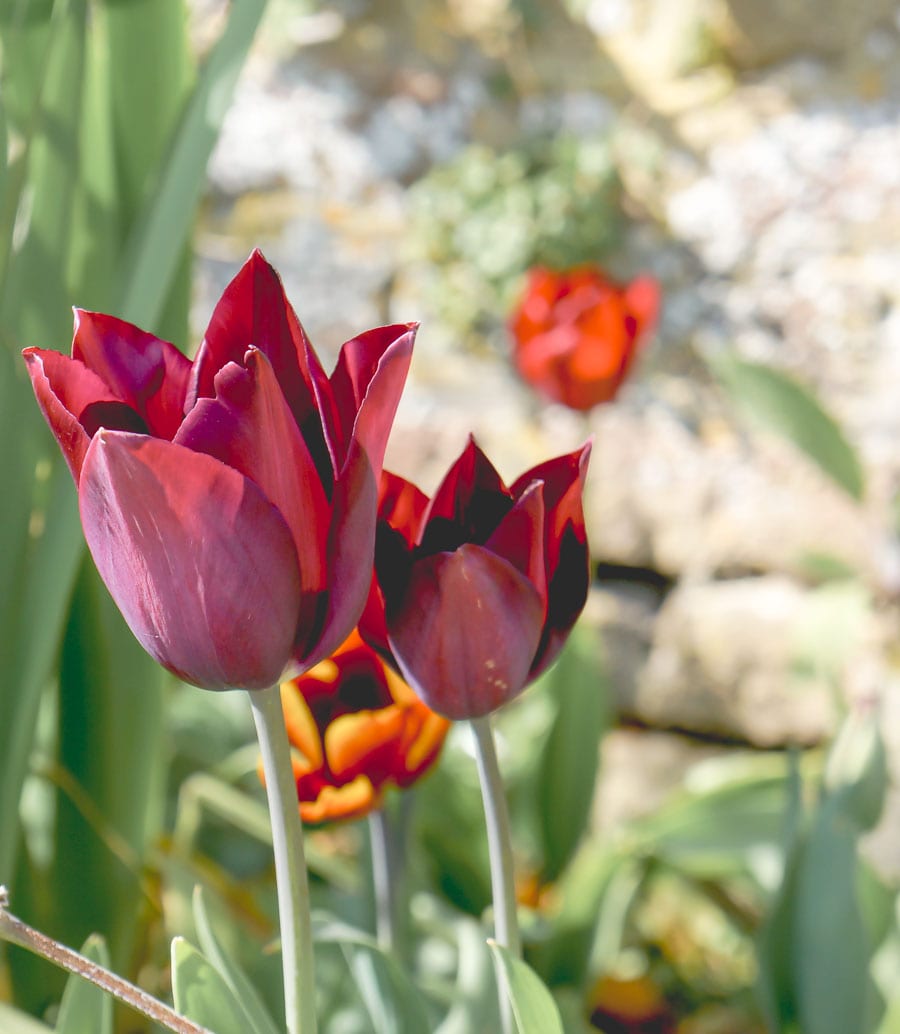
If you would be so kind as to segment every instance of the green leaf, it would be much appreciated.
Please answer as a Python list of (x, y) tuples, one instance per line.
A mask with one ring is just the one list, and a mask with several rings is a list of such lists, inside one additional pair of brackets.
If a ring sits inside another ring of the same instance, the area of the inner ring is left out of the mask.
[(127, 273), (121, 284), (117, 313), (140, 326), (151, 326), (156, 323), (178, 267), (182, 245), (187, 239), (204, 185), (207, 162), (215, 143), (241, 68), (265, 7), (265, 0), (244, 0), (232, 6), (228, 23), (199, 74), (197, 82), (186, 106), (162, 172), (129, 243), (126, 262)]
[(871, 948), (857, 896), (857, 834), (833, 801), (826, 801), (817, 813), (808, 841), (797, 863), (795, 912), (793, 936), (797, 1002), (800, 1025), (805, 1034), (845, 1034), (866, 1029), (864, 1021), (870, 989), (869, 967)]
[(357, 989), (368, 1012), (375, 1034), (395, 1034), (398, 1030), (408, 1034), (427, 1034), (431, 1029), (424, 1001), (412, 981), (393, 957), (385, 953), (370, 935), (337, 920), (321, 916), (314, 916), (314, 938), (317, 943), (339, 945), (344, 952), (357, 984)]
[(542, 876), (548, 882), (555, 880), (572, 858), (587, 825), (599, 766), (599, 744), (606, 722), (606, 689), (596, 636), (593, 631), (576, 629), (560, 658), (544, 682), (558, 707), (541, 756), (538, 777), (538, 807), (544, 859)]
[(756, 939), (758, 970), (756, 993), (770, 1030), (791, 1032), (796, 1021), (797, 1015), (793, 984), (793, 916), (797, 882), (798, 862), (802, 845), (804, 811), (802, 798), (803, 788), (795, 754), (790, 754), (782, 828), (782, 845), (783, 867), (781, 883), (773, 899)]
[[(55, 1029), (56, 1034), (112, 1034), (112, 999), (98, 987), (75, 974), (71, 974), (66, 984)], [(81, 954), (92, 961), (108, 969), (111, 964), (104, 940), (96, 935), (91, 935), (81, 949)]]
[(173, 994), (176, 1011), (187, 1018), (217, 1034), (246, 1034), (252, 1028), (250, 1019), (241, 1003), (215, 968), (199, 951), (182, 938), (177, 937), (172, 940), (171, 953)]
[(51, 1034), (51, 1029), (23, 1012), (10, 1005), (0, 1002), (0, 1029), (6, 1034)]
[[(36, 343), (43, 345), (66, 339), (71, 316), (66, 308), (52, 303), (67, 297), (66, 269), (72, 222), (73, 203), (79, 160), (79, 131), (84, 93), (85, 49), (87, 26), (87, 0), (72, 0), (55, 4), (46, 56), (46, 77), (40, 86), (36, 133), (29, 146), (27, 206), (18, 212), (17, 231), (23, 236), (0, 292), (4, 332), (12, 335), (19, 346)], [(34, 304), (34, 284), (41, 284), (42, 304)]]
[(735, 402), (763, 427), (789, 440), (808, 456), (830, 478), (856, 500), (861, 500), (864, 493), (864, 477), (858, 454), (848, 442), (836, 420), (827, 412), (809, 389), (790, 376), (769, 366), (723, 355), (709, 361), (713, 370)]
[[(108, 42), (106, 53), (110, 82), (114, 85), (108, 103), (113, 138), (117, 141), (115, 170), (117, 187), (115, 211), (126, 229), (132, 231), (165, 172), (166, 164), (197, 74), (187, 27), (187, 14), (183, 0), (104, 0), (100, 8)], [(173, 240), (176, 264), (168, 289), (162, 287), (164, 302), (152, 323), (153, 332), (168, 341), (185, 342), (189, 326), (192, 256), (189, 240), (193, 211), (188, 211), (179, 240)], [(114, 296), (107, 304), (115, 310), (120, 268), (114, 265), (106, 285)], [(207, 161), (204, 157), (192, 174), (204, 178)], [(147, 47), (147, 40), (154, 40), (153, 47)]]
[(500, 1029), (501, 1019), (498, 1008), (497, 985), (481, 923), (465, 916), (454, 924), (457, 937), (457, 974), (452, 996), (452, 1006), (434, 1034), (492, 1034)]
[[(0, 880), (11, 880), (19, 841), (19, 801), (34, 737), (41, 696), (56, 660), (66, 608), (83, 547), (76, 495), (68, 469), (58, 456), (41, 467), (44, 477), (36, 492), (29, 487), (23, 470), (21, 482), (2, 481), (18, 504), (0, 508), (0, 566), (7, 560), (14, 569), (6, 583), (9, 595), (0, 634), (0, 669), (4, 674), (0, 698)], [(0, 427), (11, 434), (3, 440), (20, 442), (22, 455), (36, 464), (40, 454), (31, 451), (28, 432), (39, 417), (31, 399), (24, 395), (11, 406), (0, 406)], [(7, 449), (0, 461), (0, 471), (9, 469), (5, 454), (12, 458), (20, 449)], [(11, 426), (17, 414), (23, 415), (21, 425)], [(22, 384), (15, 376), (7, 383), (11, 387)], [(23, 414), (25, 401), (34, 409)], [(0, 368), (9, 357), (0, 355)], [(34, 464), (29, 475), (36, 481)]]
[(638, 860), (622, 855), (607, 845), (588, 840), (579, 850), (557, 887), (562, 900), (559, 912), (551, 917), (549, 926), (541, 937), (529, 945), (529, 956), (536, 971), (551, 986), (566, 984), (581, 986), (585, 981), (592, 948), (599, 939), (602, 943), (600, 950), (620, 944), (622, 928), (643, 876), (643, 866)]
[(54, 918), (63, 941), (80, 941), (91, 928), (106, 934), (115, 969), (123, 968), (132, 955), (146, 846), (157, 834), (163, 811), (163, 672), (132, 635), (86, 554), (74, 593), (61, 655), (58, 724), (60, 777), (56, 824), (57, 857), (51, 888), (54, 898)]
[(489, 946), (493, 954), (501, 986), (505, 984), (508, 996), (511, 1003), (519, 1034), (564, 1034), (560, 1014), (550, 992), (530, 967), (494, 941), (489, 941)]
[(636, 824), (633, 831), (642, 850), (697, 878), (715, 878), (746, 873), (750, 863), (764, 851), (776, 853), (781, 843), (788, 789), (781, 754), (757, 757), (724, 759), (727, 763), (708, 762), (696, 767), (692, 773), (696, 784), (673, 798), (655, 813)]
[(202, 889), (198, 884), (193, 893), (193, 914), (200, 946), (206, 957), (223, 978), (234, 995), (242, 1004), (247, 1015), (253, 1034), (279, 1034), (279, 1031), (255, 989), (239, 966), (222, 948), (213, 930)]
[(836, 806), (858, 832), (869, 830), (876, 825), (883, 811), (888, 785), (887, 756), (879, 726), (881, 717), (873, 711), (858, 710), (852, 712), (846, 717), (830, 750), (825, 775), (826, 787)]

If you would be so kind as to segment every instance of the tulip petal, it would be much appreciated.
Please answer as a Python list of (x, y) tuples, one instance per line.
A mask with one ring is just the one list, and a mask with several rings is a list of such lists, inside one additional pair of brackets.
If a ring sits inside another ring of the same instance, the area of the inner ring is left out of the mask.
[(336, 470), (341, 470), (347, 455), (351, 436), (359, 442), (368, 457), (372, 468), (380, 474), (387, 441), (408, 371), (417, 328), (416, 324), (386, 326), (368, 331), (345, 343), (342, 347), (335, 370), (330, 380), (336, 419), (332, 444)]
[(545, 531), (546, 561), (549, 571), (555, 567), (558, 559), (556, 544), (563, 530), (567, 525), (571, 525), (581, 540), (586, 539), (582, 498), (591, 450), (593, 442), (589, 441), (579, 449), (571, 453), (552, 458), (528, 470), (513, 483), (511, 491), (514, 498), (520, 499), (535, 480), (543, 482), (543, 499), (545, 510)]
[(253, 482), (213, 458), (158, 439), (102, 430), (93, 439), (83, 465), (79, 496), (83, 529), (97, 568), (133, 633), (152, 656), (182, 679), (205, 688), (263, 688), (278, 682), (289, 658), (295, 634), (301, 596), (296, 554), (286, 522)]
[(350, 781), (359, 774), (365, 774), (378, 788), (392, 776), (397, 765), (397, 747), (404, 728), (404, 713), (398, 706), (388, 706), (379, 710), (369, 711), (365, 710), (346, 713), (334, 719), (325, 730), (324, 738), (327, 763), (331, 773), (337, 782)]
[(485, 545), (486, 549), (507, 560), (533, 584), (547, 608), (547, 582), (545, 560), (545, 553), (543, 485), (542, 481), (535, 481), (520, 495), (514, 507), (503, 519)]
[(424, 552), (429, 553), (452, 550), (465, 542), (483, 544), (513, 505), (511, 494), (492, 464), (471, 435), (464, 450), (448, 471), (433, 497), (424, 517), (420, 541)]
[(241, 363), (248, 348), (254, 346), (269, 358), (286, 399), (322, 473), (328, 461), (316, 394), (327, 380), (296, 314), (287, 299), (279, 275), (256, 249), (226, 288), (215, 308), (196, 359), (186, 402), (186, 410), (192, 408), (198, 398), (214, 396), (216, 374), (229, 362)]
[(171, 344), (148, 333), (127, 322), (114, 317), (76, 309), (72, 357), (82, 361), (100, 377), (118, 397), (139, 413), (154, 436), (172, 439), (183, 418), (185, 398), (191, 370), (191, 362)]
[(305, 643), (298, 642), (296, 660), (304, 668), (328, 656), (336, 650), (357, 624), (367, 600), (372, 581), (377, 507), (377, 480), (360, 446), (353, 440), (344, 472), (334, 487), (327, 551), (329, 567), (327, 610), (321, 636), (309, 637)]
[(330, 508), (313, 460), (282, 393), (271, 364), (259, 350), (249, 349), (244, 366), (228, 362), (215, 379), (216, 398), (200, 398), (185, 420), (174, 441), (192, 450), (212, 456), (254, 481), (279, 511), (291, 530), (300, 567), (301, 584), (305, 593), (325, 592), (327, 579), (325, 552), (329, 530)]
[(654, 277), (645, 274), (636, 278), (624, 289), (624, 301), (630, 315), (635, 320), (635, 335), (638, 337), (652, 330), (657, 321), (660, 307), (661, 295), (659, 284)]
[(383, 471), (380, 484), (379, 507), (379, 519), (387, 521), (394, 530), (401, 533), (410, 547), (418, 540), (418, 532), (423, 518), (428, 506), (428, 498), (416, 485), (402, 477), (387, 471)]
[(532, 479), (537, 478), (544, 483), (545, 521), (545, 559), (548, 575), (548, 605), (545, 633), (536, 655), (531, 675), (535, 677), (554, 661), (586, 602), (590, 583), (590, 557), (586, 536), (582, 498), (591, 446), (590, 440), (578, 451), (546, 461), (526, 472), (511, 488), (515, 496), (525, 492)]
[[(317, 824), (329, 821), (347, 820), (364, 816), (379, 806), (382, 794), (376, 791), (371, 782), (365, 775), (359, 775), (352, 781), (340, 787), (326, 785), (319, 792), (315, 799), (309, 802), (301, 799), (300, 814), (304, 823)], [(299, 783), (298, 790), (302, 793)]]
[[(120, 429), (141, 430), (139, 416), (124, 405), (98, 376), (81, 362), (51, 350), (28, 348), (23, 353), (38, 403), (62, 451), (74, 479), (78, 484), (85, 455), (89, 447), (92, 433), (102, 424)], [(106, 419), (98, 419), (102, 412)]]
[(405, 596), (398, 607), (388, 610), (387, 620), (391, 649), (405, 678), (433, 711), (455, 720), (480, 716), (495, 710), (522, 691), (541, 637), (544, 607), (539, 593), (527, 578), (507, 561), (482, 547), (466, 544), (453, 553), (427, 557), (414, 565)]

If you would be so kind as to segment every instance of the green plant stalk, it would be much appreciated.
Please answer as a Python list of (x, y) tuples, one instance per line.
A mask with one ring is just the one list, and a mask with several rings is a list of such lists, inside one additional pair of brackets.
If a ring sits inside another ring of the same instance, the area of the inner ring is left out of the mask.
[(208, 1030), (181, 1016), (165, 1004), (111, 971), (29, 926), (7, 910), (6, 888), (0, 887), (0, 939), (19, 946), (88, 981), (153, 1021), (178, 1034), (212, 1034)]
[(388, 818), (382, 806), (368, 815), (375, 910), (376, 935), (379, 946), (387, 953), (395, 951), (397, 947), (396, 904), (394, 889), (391, 840)]
[[(490, 717), (486, 715), (470, 722), (475, 737), (476, 757), (484, 807), (489, 850), (495, 934), (496, 941), (519, 959), (522, 954), (521, 941), (518, 925), (509, 816), (504, 788), (499, 767)], [(504, 1034), (512, 1034), (517, 1029), (504, 981), (500, 980), (500, 1010)]]
[(279, 685), (248, 693), (261, 751), (271, 821), (281, 939), (286, 1023), (288, 1034), (316, 1034), (315, 990), (308, 879), (303, 846), (303, 832), (291, 762), (290, 747), (284, 722)]

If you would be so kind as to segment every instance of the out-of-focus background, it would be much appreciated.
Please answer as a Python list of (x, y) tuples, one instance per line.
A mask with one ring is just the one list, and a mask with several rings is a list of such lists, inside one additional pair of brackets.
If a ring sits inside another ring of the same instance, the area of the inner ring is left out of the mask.
[[(603, 628), (616, 710), (637, 725), (608, 735), (597, 821), (652, 807), (691, 761), (721, 750), (717, 739), (761, 748), (817, 744), (833, 733), (846, 700), (882, 696), (890, 709), (900, 557), (893, 534), (900, 469), (900, 6), (889, 1), (770, 4), (737, 0), (604, 0), (562, 3), (491, 0), (272, 5), (210, 162), (206, 199), (196, 237), (195, 340), (220, 291), (254, 244), (279, 268), (296, 309), (318, 348), (333, 350), (359, 328), (394, 320), (422, 321), (413, 370), (390, 446), (389, 463), (431, 491), (471, 430), (507, 476), (595, 435), (588, 492), (589, 532), (601, 578), (589, 619)], [(623, 281), (645, 271), (659, 279), (663, 300), (658, 329), (616, 401), (583, 415), (540, 402), (513, 372), (507, 321), (530, 264), (566, 266), (595, 261)], [(799, 451), (770, 435), (750, 433), (703, 360), (724, 352), (775, 365), (805, 381), (839, 420), (862, 458), (867, 487), (861, 504), (833, 485)], [(887, 844), (883, 862), (900, 874), (900, 847)], [(218, 7), (196, 4), (197, 30)], [(841, 567), (860, 578), (823, 585)], [(825, 636), (830, 656), (815, 657)]]
[[(900, 6), (891, 0), (255, 0), (6, 1), (0, 14), (2, 128), (10, 161), (2, 179), (0, 473), (5, 486), (0, 557), (0, 873), (20, 913), (72, 944), (102, 928), (120, 967), (165, 990), (160, 944), (187, 922), (192, 882), (205, 880), (240, 931), (266, 935), (265, 848), (237, 836), (260, 816), (225, 793), (254, 769), (248, 720), (238, 702), (163, 683), (117, 623), (82, 553), (71, 482), (55, 458), (16, 356), (27, 344), (68, 349), (71, 303), (117, 313), (193, 352), (222, 289), (256, 245), (274, 265), (325, 366), (355, 332), (390, 321), (421, 321), (413, 368), (389, 447), (389, 465), (430, 492), (471, 431), (509, 481), (529, 466), (595, 437), (585, 506), (597, 576), (581, 639), (603, 652), (589, 689), (604, 704), (587, 725), (602, 732), (586, 850), (571, 842), (554, 861), (528, 821), (521, 822), (522, 901), (534, 908), (532, 963), (580, 1019), (608, 1032), (746, 1032), (764, 1029), (751, 993), (766, 965), (783, 975), (791, 964), (754, 948), (780, 884), (790, 781), (801, 771), (815, 783), (828, 745), (847, 714), (878, 714), (892, 772), (900, 771), (900, 550), (896, 541), (900, 475)], [(616, 398), (584, 414), (542, 400), (516, 374), (508, 322), (532, 267), (600, 266), (621, 283), (650, 273), (662, 291), (659, 320)], [(417, 831), (445, 904), (477, 914), (486, 902), (483, 858), (460, 858), (451, 821), (480, 821), (463, 770), (465, 745), (450, 743), (442, 768), (421, 791)], [(805, 385), (842, 428), (852, 473), (830, 478), (791, 403), (762, 424), (746, 419), (747, 383), (717, 376), (722, 361), (764, 364)], [(508, 776), (525, 802), (563, 734), (560, 706), (537, 688), (500, 724)], [(882, 822), (862, 838), (864, 856), (889, 889), (865, 899), (885, 929), (900, 876), (900, 802), (889, 792)], [(25, 957), (11, 953), (0, 995), (46, 1017), (54, 984)], [(313, 865), (326, 889), (359, 843), (353, 826), (313, 836)], [(799, 952), (835, 944), (833, 927), (795, 924)], [(829, 901), (828, 839), (807, 908)], [(823, 998), (841, 959), (826, 958), (811, 985)], [(897, 968), (888, 950), (879, 987), (887, 1000)], [(821, 1015), (802, 1030), (829, 1031)]]

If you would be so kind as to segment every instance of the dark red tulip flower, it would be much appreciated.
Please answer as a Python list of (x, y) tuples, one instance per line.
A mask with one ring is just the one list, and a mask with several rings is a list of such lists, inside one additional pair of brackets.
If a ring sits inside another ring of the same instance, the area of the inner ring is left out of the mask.
[(436, 761), (451, 723), (430, 710), (411, 690), (354, 631), (332, 656), (296, 678), (281, 684), (281, 695), (302, 819), (314, 823), (362, 817), (380, 806), (388, 786), (407, 788), (425, 774)]
[(514, 358), (521, 376), (545, 397), (579, 411), (613, 400), (628, 373), (641, 343), (657, 323), (660, 295), (658, 283), (651, 276), (641, 276), (624, 286), (614, 283), (600, 270), (583, 266), (565, 273), (541, 268), (531, 269), (523, 298), (510, 319), (510, 328), (514, 341)]
[(555, 659), (586, 601), (589, 584), (589, 555), (581, 503), (590, 445), (535, 466), (508, 488), (483, 452), (471, 439), (430, 501), (414, 485), (392, 474), (383, 474), (374, 586), (359, 628), (365, 638), (395, 663), (407, 681), (434, 711), (456, 721), (486, 715), (514, 697)]
[(370, 330), (344, 344), (332, 377), (327, 377), (285, 295), (277, 274), (257, 250), (225, 289), (193, 363), (169, 343), (114, 317), (76, 310), (72, 356), (30, 347), (24, 353), (38, 401), (76, 480), (84, 534), (99, 572), (136, 637), (160, 663), (186, 681), (209, 689), (267, 687), (331, 654), (354, 627), (369, 589), (379, 482), (386, 441), (409, 365), (415, 329), (411, 324)]

